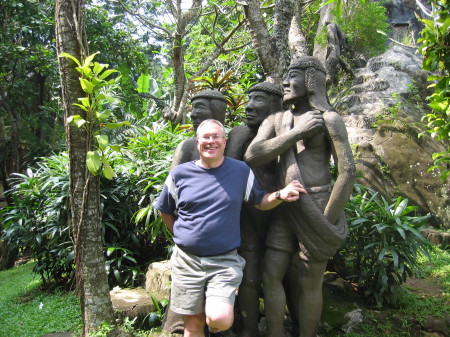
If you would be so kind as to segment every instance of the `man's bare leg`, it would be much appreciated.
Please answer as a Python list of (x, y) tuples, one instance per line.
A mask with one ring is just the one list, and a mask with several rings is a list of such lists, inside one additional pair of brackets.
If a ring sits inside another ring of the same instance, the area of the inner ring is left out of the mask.
[(186, 337), (205, 337), (204, 331), (205, 325), (205, 313), (200, 313), (202, 314), (194, 315), (183, 315), (184, 327), (184, 332), (183, 336)]
[(234, 320), (234, 309), (232, 304), (214, 301), (207, 301), (205, 306), (206, 318), (206, 323), (208, 326), (210, 331), (213, 332), (225, 331), (231, 328)]

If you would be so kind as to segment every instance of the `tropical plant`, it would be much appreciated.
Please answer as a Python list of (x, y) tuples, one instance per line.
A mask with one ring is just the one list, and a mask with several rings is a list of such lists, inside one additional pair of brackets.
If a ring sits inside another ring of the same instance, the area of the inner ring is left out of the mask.
[(422, 68), (434, 73), (427, 78), (431, 82), (430, 87), (434, 87), (434, 93), (428, 98), (432, 112), (423, 116), (427, 123), (428, 131), (432, 136), (438, 140), (443, 141), (446, 147), (445, 151), (434, 153), (432, 157), (434, 161), (434, 165), (429, 170), (436, 169), (440, 171), (442, 180), (446, 180), (450, 174), (449, 166), (450, 162), (450, 13), (450, 2), (447, 0), (431, 0), (432, 10), (428, 9), (418, 1), (421, 6), (423, 12), (429, 19), (419, 19), (425, 26), (418, 41), (420, 44), (419, 50), (424, 56)]
[(381, 4), (375, 2), (354, 0), (346, 1), (335, 1), (339, 4), (335, 8), (334, 13), (336, 17), (335, 21), (347, 36), (355, 53), (370, 57), (383, 52), (386, 48), (387, 34), (389, 30), (389, 24), (387, 23), (386, 10)]
[(409, 200), (400, 197), (390, 201), (373, 190), (358, 184), (355, 187), (355, 192), (348, 202), (346, 209), (349, 227), (349, 237), (339, 252), (337, 259), (343, 261), (345, 267), (340, 269), (344, 277), (358, 285), (367, 299), (380, 307), (385, 304), (396, 305), (401, 283), (405, 282), (407, 276), (420, 275), (420, 269), (418, 259), (419, 252), (429, 257), (430, 245), (420, 232), (430, 216), (416, 216), (417, 207), (408, 205)]

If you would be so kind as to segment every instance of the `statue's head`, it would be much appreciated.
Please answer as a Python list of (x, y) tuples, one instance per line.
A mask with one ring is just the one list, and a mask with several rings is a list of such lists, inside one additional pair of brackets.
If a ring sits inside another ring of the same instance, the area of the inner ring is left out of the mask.
[(226, 101), (225, 97), (222, 93), (217, 90), (204, 90), (197, 93), (191, 98), (192, 106), (191, 118), (195, 131), (202, 121), (209, 119), (214, 119), (219, 121), (223, 124), (225, 120), (226, 106)]
[(246, 107), (246, 122), (249, 127), (253, 128), (257, 128), (267, 116), (274, 112), (282, 110), (282, 92), (278, 86), (274, 84), (266, 82), (262, 82), (255, 85), (249, 89), (249, 100)]
[(303, 99), (307, 99), (311, 109), (315, 109), (323, 111), (333, 109), (328, 100), (326, 89), (326, 71), (320, 60), (312, 56), (303, 56), (293, 61), (289, 67), (285, 80), (283, 81), (284, 93), (283, 99), (285, 103), (294, 104), (294, 105)]

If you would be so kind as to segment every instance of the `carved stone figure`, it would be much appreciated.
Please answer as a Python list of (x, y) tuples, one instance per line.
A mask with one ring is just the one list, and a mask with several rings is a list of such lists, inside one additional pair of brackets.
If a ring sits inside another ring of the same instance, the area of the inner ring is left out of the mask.
[[(224, 123), (226, 111), (226, 100), (224, 95), (220, 92), (216, 90), (204, 90), (194, 95), (191, 99), (192, 105), (191, 119), (195, 132), (202, 121), (208, 119), (215, 119), (223, 123)], [(172, 161), (171, 169), (178, 165), (189, 161), (198, 160), (200, 156), (198, 151), (195, 137), (193, 137), (180, 142), (175, 151)], [(164, 318), (163, 326), (165, 331), (172, 333), (182, 333), (184, 329), (182, 316), (173, 312), (172, 310), (168, 309)]]
[[(263, 279), (265, 306), (268, 329), (268, 337), (282, 337), (283, 322), (286, 299), (282, 282), (291, 265), (293, 256), (297, 256), (296, 261), (298, 279), (294, 289), (298, 289), (298, 294), (292, 295), (297, 301), (291, 314), (296, 315), (299, 325), (299, 336), (304, 337), (316, 337), (322, 309), (322, 288), (323, 276), (328, 259), (333, 256), (335, 252), (347, 235), (347, 228), (344, 213), (344, 207), (351, 194), (355, 178), (355, 167), (344, 121), (329, 103), (326, 92), (326, 73), (324, 67), (317, 58), (306, 56), (298, 59), (289, 67), (287, 75), (283, 83), (283, 101), (291, 106), (290, 110), (278, 112), (267, 117), (260, 126), (258, 133), (248, 148), (244, 158), (252, 167), (266, 164), (273, 160), (277, 160), (276, 178), (277, 189), (295, 178), (307, 188), (308, 194), (303, 196), (296, 202), (283, 204), (274, 211), (274, 218), (268, 231), (266, 242), (266, 252), (263, 263)], [(338, 175), (333, 186), (329, 163), (333, 159)]]
[[(226, 107), (226, 100), (224, 95), (220, 92), (216, 90), (205, 90), (196, 94), (191, 98), (192, 106), (191, 118), (195, 132), (199, 124), (206, 119), (215, 119), (219, 121), (223, 124), (225, 119)], [(196, 144), (195, 137), (182, 141), (176, 148), (172, 162), (171, 169), (178, 165), (190, 161), (199, 159), (199, 155)]]
[[(268, 211), (263, 212), (244, 204), (241, 213), (241, 245), (238, 252), (246, 261), (243, 278), (238, 294), (238, 301), (243, 327), (240, 337), (258, 337), (259, 309), (259, 300), (261, 293), (261, 270), (265, 244), (265, 236), (272, 214)], [(282, 92), (275, 84), (264, 82), (255, 85), (249, 89), (249, 99), (246, 109), (246, 125), (235, 126), (230, 132), (225, 155), (242, 161), (247, 147), (256, 135), (260, 125), (267, 116), (282, 109)], [(274, 180), (275, 174), (275, 162), (273, 161), (265, 165), (252, 168), (258, 180), (268, 192), (275, 190)]]

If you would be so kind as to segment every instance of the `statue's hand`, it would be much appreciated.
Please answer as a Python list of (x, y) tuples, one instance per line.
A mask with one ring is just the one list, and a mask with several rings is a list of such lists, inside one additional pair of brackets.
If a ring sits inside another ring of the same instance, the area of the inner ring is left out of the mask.
[(300, 139), (305, 139), (310, 138), (319, 132), (324, 127), (324, 123), (323, 116), (321, 112), (317, 110), (312, 110), (314, 111), (309, 111), (295, 118), (295, 125), (293, 131), (297, 133), (300, 137)]

